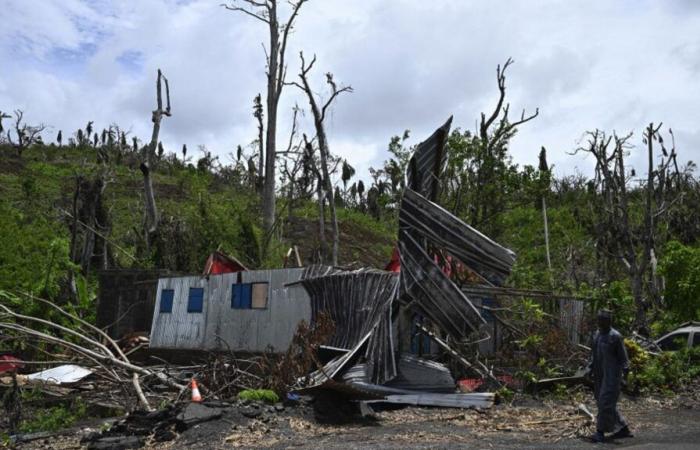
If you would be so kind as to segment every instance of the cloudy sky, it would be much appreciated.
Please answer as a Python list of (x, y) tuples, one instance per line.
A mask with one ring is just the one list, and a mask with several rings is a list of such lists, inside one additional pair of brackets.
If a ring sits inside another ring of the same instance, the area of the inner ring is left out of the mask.
[[(289, 46), (289, 77), (298, 73), (298, 50), (318, 55), (314, 81), (323, 94), (323, 74), (331, 70), (338, 81), (354, 86), (355, 92), (339, 99), (328, 122), (331, 150), (347, 158), (361, 172), (385, 159), (389, 137), (410, 128), (412, 144), (421, 140), (453, 113), (458, 127), (474, 129), (480, 112), (492, 108), (497, 96), (494, 68), (510, 56), (516, 61), (508, 73), (508, 94), (512, 111), (540, 109), (540, 116), (523, 127), (512, 143), (513, 158), (520, 164), (536, 164), (537, 151), (544, 144), (559, 173), (589, 172), (592, 161), (567, 155), (577, 146), (584, 130), (637, 131), (635, 142), (641, 144), (640, 130), (651, 120), (673, 127), (681, 159), (700, 160), (700, 1), (686, 0), (551, 1), (383, 0), (310, 0), (303, 8)], [(115, 123), (146, 139), (150, 134), (150, 112), (155, 106), (155, 73), (159, 66), (170, 80), (174, 115), (164, 120), (161, 137), (168, 150), (178, 150), (184, 142), (192, 150), (200, 144), (223, 156), (253, 140), (257, 131), (251, 114), (253, 97), (265, 89), (263, 41), (267, 39), (264, 23), (220, 8), (221, 0), (123, 0), (0, 0), (0, 110), (24, 109), (27, 120), (52, 125), (51, 140), (59, 129), (72, 131), (94, 119), (97, 130)], [(296, 87), (286, 89), (280, 109), (280, 140), (284, 138), (294, 102), (307, 106)], [(643, 171), (642, 162), (633, 152), (633, 159)], [(312, 134), (308, 117), (302, 125)]]

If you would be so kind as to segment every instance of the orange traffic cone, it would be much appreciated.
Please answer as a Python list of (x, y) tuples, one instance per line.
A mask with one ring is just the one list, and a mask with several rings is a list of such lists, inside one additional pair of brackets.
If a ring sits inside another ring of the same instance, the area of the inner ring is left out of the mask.
[(201, 402), (202, 398), (196, 381), (193, 377), (191, 383), (191, 388), (192, 394), (191, 401), (194, 402)]

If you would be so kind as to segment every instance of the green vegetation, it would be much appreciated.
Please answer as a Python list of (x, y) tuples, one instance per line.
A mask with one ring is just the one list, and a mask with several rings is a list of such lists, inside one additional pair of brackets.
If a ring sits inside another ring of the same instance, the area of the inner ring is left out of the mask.
[(666, 286), (665, 293), (667, 320), (678, 322), (700, 320), (700, 249), (684, 245), (676, 241), (668, 242), (662, 261), (660, 273), (665, 277)]
[[(296, 200), (290, 220), (280, 222), (278, 231), (265, 255), (258, 195), (249, 186), (241, 164), (223, 168), (216, 167), (206, 156), (194, 163), (184, 163), (173, 155), (161, 158), (154, 171), (154, 186), (161, 220), (160, 230), (152, 248), (144, 249), (140, 229), (143, 218), (142, 177), (133, 153), (111, 149), (110, 163), (106, 166), (97, 160), (97, 149), (88, 145), (63, 147), (36, 145), (25, 150), (20, 158), (10, 146), (0, 143), (0, 288), (6, 292), (23, 292), (57, 301), (90, 321), (94, 313), (94, 301), (97, 287), (94, 270), (85, 271), (79, 264), (84, 226), (78, 225), (77, 251), (72, 249), (73, 203), (78, 179), (91, 180), (103, 173), (107, 181), (101, 198), (109, 219), (103, 230), (108, 242), (110, 267), (155, 267), (180, 272), (199, 272), (210, 252), (218, 248), (239, 258), (251, 268), (280, 267), (289, 245), (297, 245), (305, 262), (314, 261), (319, 242), (316, 233), (318, 208), (312, 200), (301, 198)], [(341, 261), (381, 266), (390, 258), (396, 229), (391, 222), (373, 220), (357, 208), (339, 209), (341, 232)], [(40, 313), (37, 306), (25, 301), (25, 312)], [(69, 292), (69, 276), (74, 279), (75, 293)]]
[(683, 386), (700, 375), (700, 347), (686, 348), (676, 352), (663, 352), (657, 356), (650, 354), (633, 341), (626, 339), (625, 343), (631, 363), (631, 369), (627, 380), (629, 392), (646, 393), (654, 391), (659, 391), (670, 394), (675, 390)]
[(87, 416), (87, 409), (85, 404), (79, 397), (72, 402), (70, 406), (57, 406), (39, 410), (36, 413), (31, 419), (23, 421), (20, 426), (20, 431), (24, 433), (28, 433), (44, 431), (54, 431), (69, 427)]
[(239, 399), (243, 400), (252, 401), (259, 401), (271, 404), (279, 403), (280, 399), (278, 394), (271, 390), (267, 389), (248, 389), (241, 391), (238, 395)]
[(514, 391), (505, 386), (504, 386), (500, 388), (495, 392), (497, 398), (499, 402), (506, 403), (510, 403), (514, 399), (515, 393)]

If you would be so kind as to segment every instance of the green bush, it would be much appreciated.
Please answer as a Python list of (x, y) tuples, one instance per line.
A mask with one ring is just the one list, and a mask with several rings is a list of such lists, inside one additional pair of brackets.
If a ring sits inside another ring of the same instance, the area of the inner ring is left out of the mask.
[(45, 431), (55, 431), (69, 427), (87, 415), (87, 409), (85, 404), (79, 397), (69, 407), (63, 406), (53, 407), (37, 411), (36, 416), (31, 419), (24, 420), (20, 426), (20, 431), (26, 433)]
[(266, 389), (252, 389), (241, 391), (238, 395), (239, 399), (243, 400), (254, 401), (261, 401), (272, 404), (277, 403), (281, 400), (279, 397), (274, 391)]
[(628, 379), (628, 391), (643, 393), (655, 391), (669, 393), (700, 376), (700, 348), (683, 349), (676, 352), (664, 352), (657, 356), (650, 354), (635, 343), (626, 339), (625, 343), (630, 358), (631, 370)]
[(500, 402), (506, 403), (510, 403), (513, 399), (515, 394), (514, 391), (505, 386), (502, 387), (496, 391), (496, 396)]
[(665, 300), (669, 311), (677, 321), (683, 322), (700, 319), (700, 249), (687, 246), (673, 240), (667, 244), (660, 266), (660, 272), (665, 278)]

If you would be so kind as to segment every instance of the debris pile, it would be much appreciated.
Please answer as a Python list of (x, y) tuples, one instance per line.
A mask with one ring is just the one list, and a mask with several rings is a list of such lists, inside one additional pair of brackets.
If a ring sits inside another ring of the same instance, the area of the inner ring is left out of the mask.
[[(329, 313), (337, 325), (336, 332), (329, 344), (339, 353), (306, 380), (304, 391), (311, 392), (316, 389), (335, 389), (358, 398), (381, 399), (388, 402), (442, 406), (491, 406), (494, 395), (436, 394), (450, 385), (453, 393), (455, 384), (446, 368), (440, 364), (414, 357), (407, 358), (396, 331), (409, 325), (404, 318), (418, 315), (425, 318), (433, 327), (426, 331), (442, 347), (456, 353), (439, 334), (457, 342), (466, 341), (485, 321), (470, 300), (445, 272), (445, 268), (438, 263), (439, 257), (458, 260), (462, 269), (471, 273), (488, 285), (501, 285), (516, 259), (514, 253), (491, 240), (434, 202), (438, 194), (439, 180), (446, 163), (445, 145), (451, 123), (451, 118), (427, 140), (419, 144), (409, 163), (407, 176), (408, 184), (404, 192), (399, 215), (398, 251), (401, 273), (364, 269), (348, 271), (319, 267), (308, 267), (300, 282), (306, 289), (311, 299), (312, 319), (322, 312)], [(460, 357), (460, 362), (481, 375), (496, 379), (487, 368), (477, 366)]]
[[(151, 411), (152, 407), (142, 387), (142, 378), (150, 384), (181, 392), (186, 388), (166, 371), (148, 368), (132, 363), (118, 343), (107, 335), (104, 331), (53, 303), (27, 294), (27, 300), (37, 302), (58, 315), (62, 322), (17, 313), (7, 306), (0, 304), (0, 330), (6, 340), (17, 340), (31, 343), (50, 359), (43, 361), (22, 361), (23, 364), (55, 365), (56, 361), (70, 361), (71, 364), (65, 364), (32, 374), (26, 377), (26, 383), (38, 383), (48, 386), (47, 392), (58, 390), (53, 386), (65, 384), (70, 385), (76, 389), (84, 389), (76, 383), (91, 374), (101, 381), (102, 392), (108, 392), (113, 395), (112, 402), (129, 410), (134, 409), (134, 396), (142, 408)], [(124, 388), (127, 384), (131, 387), (128, 396)], [(80, 365), (72, 364), (78, 361)]]

